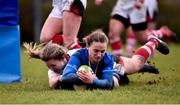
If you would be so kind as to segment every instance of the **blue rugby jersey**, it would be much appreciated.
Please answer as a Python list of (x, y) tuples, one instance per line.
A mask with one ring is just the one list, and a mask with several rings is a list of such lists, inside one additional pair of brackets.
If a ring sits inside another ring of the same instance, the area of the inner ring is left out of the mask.
[(77, 73), (78, 68), (82, 65), (86, 65), (91, 66), (92, 69), (95, 73), (95, 69), (97, 68), (97, 72), (96, 75), (98, 78), (99, 79), (94, 79), (92, 84), (91, 87), (94, 88), (108, 89), (112, 89), (113, 85), (113, 67), (114, 61), (113, 57), (110, 53), (106, 52), (105, 52), (104, 56), (99, 63), (98, 66), (99, 67), (96, 67), (97, 65), (89, 65), (88, 60), (88, 50), (87, 48), (83, 48), (79, 50), (74, 54), (72, 55), (65, 68), (62, 75), (62, 82), (74, 85), (83, 84), (84, 84), (78, 77), (76, 73)]

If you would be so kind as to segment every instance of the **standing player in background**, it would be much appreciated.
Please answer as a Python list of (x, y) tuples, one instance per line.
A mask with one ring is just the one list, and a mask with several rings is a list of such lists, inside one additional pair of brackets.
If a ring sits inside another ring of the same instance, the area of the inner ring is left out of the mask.
[[(158, 5), (157, 0), (145, 0), (145, 4), (147, 7), (147, 29), (148, 31), (152, 31), (152, 30), (156, 29), (157, 14), (158, 12)], [(137, 41), (136, 36), (131, 27), (130, 26), (127, 30), (126, 35), (126, 54), (127, 56), (131, 56), (133, 53), (134, 48), (137, 43)]]
[[(145, 44), (143, 43), (147, 42), (147, 34), (153, 30), (155, 26), (155, 21), (157, 17), (157, 13), (158, 9), (156, 0), (118, 0), (112, 12), (112, 18), (110, 19), (109, 28), (109, 36), (110, 42), (112, 49), (114, 55), (122, 55), (122, 42), (120, 36), (120, 35), (126, 28), (130, 27), (128, 34), (129, 35), (127, 43), (128, 43), (126, 49), (127, 47), (128, 54), (126, 55), (131, 55), (133, 50), (132, 51), (133, 47), (136, 43), (137, 42), (135, 38), (142, 44)], [(156, 36), (159, 38), (165, 37), (170, 38), (174, 37), (174, 36), (173, 32), (166, 26), (162, 26), (159, 31), (155, 31)], [(103, 0), (98, 0), (94, 3), (97, 5), (98, 5), (102, 4)], [(147, 18), (148, 16), (148, 20), (147, 22)]]
[(122, 55), (122, 41), (120, 36), (124, 30), (130, 26), (131, 26), (133, 30), (137, 37), (138, 41), (142, 44), (143, 44), (147, 41), (147, 37), (146, 36), (145, 31), (147, 27), (146, 15), (146, 11), (147, 9), (144, 3), (144, 0), (117, 0), (117, 2), (112, 11), (111, 16), (112, 16), (109, 23), (109, 31), (108, 35), (110, 40), (110, 42), (112, 49), (114, 55)]
[(52, 3), (53, 8), (51, 12), (45, 22), (41, 32), (40, 41), (42, 43), (47, 43), (51, 40), (56, 43), (63, 45), (69, 49), (79, 48), (81, 47), (77, 42), (77, 37), (80, 26), (82, 19), (83, 14), (86, 8), (87, 2), (87, 0), (53, 0)]
[[(147, 35), (148, 33), (153, 31), (155, 35), (156, 34), (159, 34), (159, 38), (163, 38), (168, 39), (172, 41), (178, 40), (176, 38), (176, 35), (168, 28), (170, 27), (165, 26), (161, 26), (161, 28), (157, 31), (156, 32), (154, 31), (157, 27), (156, 26), (157, 17), (158, 13), (158, 1), (156, 0), (145, 0), (145, 4), (147, 7), (147, 27), (146, 31)], [(131, 27), (130, 26), (127, 30), (126, 37), (126, 54), (124, 55), (131, 56), (132, 56), (133, 52), (138, 41), (137, 42), (136, 36)]]

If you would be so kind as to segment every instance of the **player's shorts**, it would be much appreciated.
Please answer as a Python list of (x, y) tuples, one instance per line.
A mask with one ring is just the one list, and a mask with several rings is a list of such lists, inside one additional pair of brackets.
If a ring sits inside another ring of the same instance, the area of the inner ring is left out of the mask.
[(63, 16), (63, 11), (69, 11), (75, 13), (76, 15), (83, 16), (83, 14), (86, 8), (87, 2), (87, 0), (53, 0), (52, 3), (53, 8), (49, 16), (51, 17), (62, 18)]
[(120, 64), (116, 64), (115, 62), (114, 67), (114, 74), (113, 75), (119, 80), (120, 80), (120, 76), (123, 75), (124, 75), (124, 70), (123, 69), (125, 68), (122, 69), (123, 66)]
[(114, 68), (113, 66), (114, 70), (113, 76), (117, 78), (119, 83), (119, 84), (124, 85), (129, 83), (129, 80), (126, 74), (125, 75), (125, 70), (126, 70), (124, 66), (124, 63), (120, 56), (114, 56)]
[(113, 67), (114, 71), (113, 76), (115, 76), (118, 80), (119, 82), (121, 79), (121, 75), (122, 77), (125, 73), (125, 69), (123, 65), (124, 65), (124, 64), (120, 56), (113, 56), (114, 60), (114, 64)]
[(127, 8), (126, 9), (123, 5), (122, 7), (122, 1), (120, 0), (118, 0), (111, 14), (112, 18), (116, 19), (122, 22), (126, 28), (130, 25), (133, 25), (133, 30), (136, 31), (143, 30), (147, 28), (147, 22), (146, 18), (147, 14), (147, 9), (146, 5), (143, 6), (139, 9), (138, 9), (133, 5), (132, 4), (130, 8), (130, 6)]
[(127, 75), (124, 74), (125, 70), (126, 69), (122, 66), (124, 65), (119, 64), (121, 65), (117, 66), (117, 70), (115, 67), (114, 71), (113, 76), (117, 78), (120, 85), (124, 85), (129, 83), (129, 77), (128, 79)]
[(145, 0), (145, 4), (147, 7), (147, 21), (156, 21), (157, 19), (158, 7), (157, 0)]

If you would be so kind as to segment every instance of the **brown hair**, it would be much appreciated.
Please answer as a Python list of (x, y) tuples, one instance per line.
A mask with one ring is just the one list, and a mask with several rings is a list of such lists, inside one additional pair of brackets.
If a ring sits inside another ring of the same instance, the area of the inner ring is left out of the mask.
[(90, 34), (84, 38), (83, 39), (84, 43), (85, 42), (87, 47), (91, 46), (92, 43), (95, 42), (107, 43), (108, 45), (108, 41), (109, 41), (107, 36), (106, 35), (101, 29), (98, 29), (94, 31)]
[(43, 61), (47, 61), (51, 59), (55, 59), (60, 60), (65, 58), (69, 55), (67, 55), (65, 49), (62, 47), (56, 44), (54, 44), (50, 43), (52, 44), (47, 44), (44, 48), (42, 52), (42, 54), (41, 58)]

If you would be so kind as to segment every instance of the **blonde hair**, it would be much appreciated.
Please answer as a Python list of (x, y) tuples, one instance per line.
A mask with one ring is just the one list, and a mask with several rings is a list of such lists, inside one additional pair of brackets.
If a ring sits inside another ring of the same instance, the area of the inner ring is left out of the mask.
[(44, 43), (37, 45), (35, 42), (33, 45), (33, 42), (28, 43), (24, 42), (26, 43), (23, 43), (23, 45), (26, 49), (28, 51), (26, 51), (29, 57), (29, 58), (33, 58), (40, 59), (44, 61), (47, 61), (51, 59), (55, 59), (60, 60), (65, 58), (68, 57), (67, 52), (66, 54), (67, 50), (65, 48), (57, 44), (53, 43), (46, 44)]
[(87, 36), (83, 38), (83, 40), (86, 44), (86, 47), (92, 46), (90, 45), (94, 42), (107, 43), (107, 45), (109, 41), (107, 36), (106, 35), (102, 30), (103, 29), (98, 29), (94, 31)]

